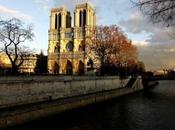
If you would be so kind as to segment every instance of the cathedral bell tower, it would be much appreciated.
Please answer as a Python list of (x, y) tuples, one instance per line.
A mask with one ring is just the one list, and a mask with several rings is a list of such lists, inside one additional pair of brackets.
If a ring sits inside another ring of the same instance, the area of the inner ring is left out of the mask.
[(86, 73), (87, 67), (86, 69), (88, 57), (86, 53), (86, 39), (89, 34), (90, 36), (90, 34), (92, 30), (96, 25), (96, 18), (95, 11), (93, 7), (90, 3), (84, 3), (86, 4), (81, 4), (76, 6), (74, 13), (74, 37), (75, 53), (77, 53), (77, 55), (78, 59), (75, 61), (77, 65), (77, 69), (76, 67), (77, 72), (81, 74), (82, 73)]
[(71, 21), (70, 11), (69, 13), (66, 9), (67, 8), (61, 7), (63, 8), (52, 8), (51, 12), (50, 21), (49, 39), (48, 54), (48, 69), (49, 73), (53, 74), (57, 74), (60, 73), (60, 53), (64, 51), (64, 49), (61, 49), (65, 46), (65, 42), (69, 41), (71, 39), (65, 39), (65, 37), (72, 34)]

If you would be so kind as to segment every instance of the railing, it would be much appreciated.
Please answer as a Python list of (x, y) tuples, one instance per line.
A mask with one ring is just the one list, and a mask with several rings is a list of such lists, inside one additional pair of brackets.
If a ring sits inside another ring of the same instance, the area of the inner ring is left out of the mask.
[(142, 82), (142, 80), (141, 76), (138, 76), (135, 80), (135, 81), (132, 86), (131, 88), (138, 89), (144, 88), (143, 87)]
[(52, 41), (59, 41), (60, 35), (59, 37), (60, 34), (58, 30), (53, 30), (55, 31), (49, 31), (49, 40)]
[(67, 29), (63, 30), (64, 34), (64, 38), (72, 39), (73, 35), (73, 31), (72, 28), (65, 28)]
[(69, 59), (74, 58), (72, 59), (79, 58), (84, 58), (85, 54), (85, 52), (61, 52), (60, 54), (60, 58), (65, 59), (63, 58), (67, 59), (68, 58)]
[(120, 79), (119, 76), (75, 76), (59, 75), (44, 75), (40, 76), (36, 75), (29, 75), (31, 76), (26, 75), (23, 75), (19, 76), (1, 76), (0, 79), (0, 85), (1, 83), (10, 82), (33, 82), (31, 81), (36, 82), (34, 81), (38, 82), (42, 82), (55, 81), (75, 81), (90, 80), (98, 80), (102, 79), (101, 80)]
[(60, 39), (64, 39), (64, 38), (68, 39), (72, 39), (73, 35), (73, 31), (72, 28), (62, 28), (64, 29), (56, 30), (50, 30), (49, 33), (49, 40), (52, 41), (59, 41)]

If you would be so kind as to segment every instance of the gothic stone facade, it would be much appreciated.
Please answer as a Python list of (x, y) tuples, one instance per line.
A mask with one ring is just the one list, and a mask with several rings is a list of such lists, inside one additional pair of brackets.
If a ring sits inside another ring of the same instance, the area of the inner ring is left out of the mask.
[(85, 39), (87, 35), (89, 35), (91, 29), (95, 27), (96, 23), (96, 18), (95, 11), (91, 4), (87, 3), (84, 4), (78, 5), (77, 5), (74, 12), (74, 27), (71, 26), (72, 20), (70, 12), (66, 10), (67, 9), (63, 7), (59, 8), (52, 8), (51, 10), (50, 23), (49, 38), (48, 55), (48, 69), (49, 73), (54, 74), (65, 74), (69, 75), (74, 74), (81, 75), (85, 73), (86, 73), (87, 63), (89, 57), (86, 53), (86, 44)]

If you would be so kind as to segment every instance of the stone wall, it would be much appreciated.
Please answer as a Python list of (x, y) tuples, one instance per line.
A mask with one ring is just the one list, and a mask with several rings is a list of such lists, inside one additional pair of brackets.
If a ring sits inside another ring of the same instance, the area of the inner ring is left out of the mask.
[(53, 100), (61, 99), (78, 96), (100, 92), (107, 90), (111, 90), (124, 87), (127, 83), (129, 79), (120, 80), (118, 77), (82, 77), (60, 76), (29, 76), (27, 77), (0, 77), (0, 108), (10, 107), (15, 106), (27, 104)]
[[(132, 86), (126, 85), (129, 79), (121, 80), (117, 77), (66, 77), (68, 76), (62, 77), (53, 77), (43, 76), (41, 77), (26, 77), (28, 78), (20, 77), (11, 77), (5, 78), (1, 77), (0, 80), (0, 128), (7, 128), (11, 126), (34, 120), (67, 111), (73, 109), (107, 100), (139, 91), (143, 89), (142, 81), (140, 77), (136, 79)], [(13, 107), (10, 110), (9, 107)]]

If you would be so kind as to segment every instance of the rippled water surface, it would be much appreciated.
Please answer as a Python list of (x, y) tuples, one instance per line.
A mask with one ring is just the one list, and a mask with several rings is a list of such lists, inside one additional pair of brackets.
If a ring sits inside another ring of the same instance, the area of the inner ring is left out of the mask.
[(51, 130), (175, 130), (175, 81), (159, 81), (159, 85), (154, 88), (148, 92), (141, 92), (127, 96), (118, 98), (113, 100), (93, 105), (79, 109), (67, 112), (43, 119), (35, 121), (30, 122), (22, 125), (11, 128), (11, 130), (38, 130), (42, 129)]

